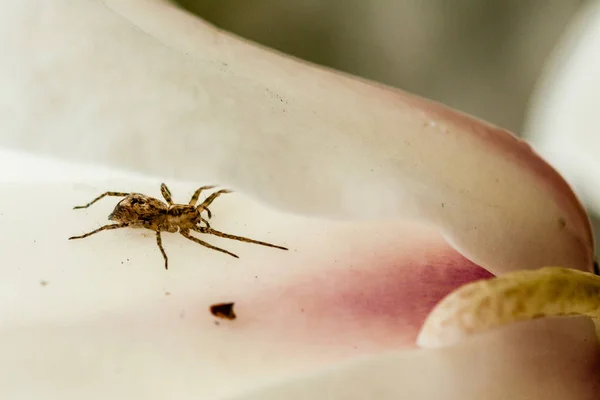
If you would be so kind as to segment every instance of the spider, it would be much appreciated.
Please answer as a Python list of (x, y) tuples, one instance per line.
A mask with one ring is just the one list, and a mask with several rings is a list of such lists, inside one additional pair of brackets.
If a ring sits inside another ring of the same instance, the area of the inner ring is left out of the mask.
[(212, 245), (191, 235), (190, 231), (215, 235), (224, 238), (286, 250), (289, 250), (285, 247), (243, 237), (228, 234), (212, 229), (207, 220), (201, 216), (202, 211), (206, 210), (208, 218), (213, 217), (208, 207), (220, 194), (231, 193), (231, 190), (224, 189), (213, 193), (200, 204), (196, 206), (200, 193), (204, 190), (211, 189), (216, 186), (203, 186), (195, 191), (188, 204), (177, 204), (173, 202), (170, 191), (163, 182), (160, 188), (166, 203), (158, 199), (138, 193), (106, 192), (85, 205), (75, 207), (72, 209), (83, 209), (88, 207), (107, 196), (124, 197), (115, 207), (108, 219), (115, 222), (79, 236), (71, 236), (69, 240), (85, 238), (102, 231), (129, 227), (134, 228), (143, 228), (155, 231), (157, 244), (165, 261), (165, 269), (168, 269), (168, 258), (162, 245), (161, 232), (179, 233), (186, 238), (208, 248), (239, 258), (236, 254)]

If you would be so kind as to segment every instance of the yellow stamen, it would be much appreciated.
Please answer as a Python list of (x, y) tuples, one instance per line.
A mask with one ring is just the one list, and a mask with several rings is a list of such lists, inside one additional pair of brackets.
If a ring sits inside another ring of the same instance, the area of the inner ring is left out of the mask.
[(545, 317), (560, 316), (586, 316), (600, 319), (600, 277), (590, 273), (559, 267), (546, 267), (536, 270), (528, 270), (509, 273), (496, 278), (474, 282), (463, 286), (448, 295), (440, 301), (426, 319), (417, 340), (418, 346), (431, 348), (447, 346), (454, 344), (466, 336), (516, 322)]

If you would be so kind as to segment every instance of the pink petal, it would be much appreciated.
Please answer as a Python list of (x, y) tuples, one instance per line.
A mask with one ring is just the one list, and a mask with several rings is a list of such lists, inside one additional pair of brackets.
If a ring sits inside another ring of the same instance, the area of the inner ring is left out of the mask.
[[(417, 335), (426, 317), (438, 301), (454, 289), (468, 282), (493, 277), (490, 273), (467, 260), (450, 247), (436, 231), (417, 224), (396, 224), (389, 226), (363, 224), (364, 226), (353, 235), (338, 236), (331, 232), (328, 240), (345, 242), (346, 251), (340, 252), (327, 243), (326, 246), (314, 244), (310, 247), (315, 254), (311, 266), (288, 264), (289, 257), (281, 257), (281, 268), (303, 270), (295, 273), (289, 278), (272, 285), (254, 285), (230, 298), (225, 296), (223, 300), (240, 298), (236, 303), (240, 326), (258, 333), (256, 338), (250, 332), (248, 338), (259, 342), (271, 342), (271, 348), (276, 354), (280, 351), (290, 355), (297, 351), (305, 353), (312, 347), (318, 353), (326, 354), (327, 364), (339, 357), (349, 357), (394, 349), (414, 348)], [(298, 237), (293, 241), (297, 243), (303, 239)], [(348, 225), (349, 229), (357, 225)]]

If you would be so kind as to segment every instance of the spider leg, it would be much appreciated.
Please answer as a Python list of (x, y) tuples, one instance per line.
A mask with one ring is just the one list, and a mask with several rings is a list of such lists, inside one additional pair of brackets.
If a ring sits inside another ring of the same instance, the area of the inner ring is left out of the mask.
[(94, 234), (105, 230), (109, 230), (127, 227), (130, 224), (126, 223), (120, 223), (118, 224), (112, 224), (103, 226), (95, 230), (88, 233), (82, 235), (69, 237), (68, 240), (78, 239), (82, 239), (90, 236)]
[(210, 211), (207, 207), (218, 197), (222, 194), (227, 193), (231, 193), (232, 191), (227, 189), (223, 189), (213, 193), (208, 197), (199, 205), (197, 207), (198, 211), (203, 209), (208, 211), (209, 217), (213, 216), (212, 215)]
[(194, 230), (201, 233), (205, 233), (214, 235), (220, 237), (250, 243), (262, 245), (264, 246), (276, 248), (284, 250), (288, 250), (288, 248), (260, 241), (239, 236), (232, 235), (217, 231), (209, 227), (195, 227)]
[(165, 269), (169, 270), (168, 269), (168, 258), (162, 244), (162, 240), (160, 231), (157, 230), (156, 233), (156, 241), (159, 248), (162, 254), (165, 261)]
[(211, 189), (217, 187), (214, 185), (207, 185), (209, 186), (205, 186), (201, 187), (195, 191), (189, 202), (189, 205), (195, 206), (198, 200), (200, 193), (204, 190)]
[(218, 251), (227, 254), (236, 258), (240, 258), (237, 255), (226, 250), (219, 248), (201, 240), (191, 235), (190, 234), (189, 230), (185, 229), (186, 230), (180, 230), (180, 234), (186, 238), (210, 249)]
[(202, 217), (201, 216), (199, 217), (200, 221), (201, 222), (205, 223), (205, 226), (209, 228), (210, 228), (210, 225), (208, 221)]
[(80, 206), (76, 206), (72, 209), (80, 209), (87, 208), (101, 199), (107, 196), (120, 197), (124, 197), (129, 195), (131, 193), (118, 192), (114, 192), (110, 191), (104, 193), (93, 200), (89, 203), (85, 205)]
[(172, 199), (171, 193), (165, 183), (161, 183), (160, 189), (161, 191), (161, 193), (164, 198), (169, 205), (173, 205), (174, 203)]

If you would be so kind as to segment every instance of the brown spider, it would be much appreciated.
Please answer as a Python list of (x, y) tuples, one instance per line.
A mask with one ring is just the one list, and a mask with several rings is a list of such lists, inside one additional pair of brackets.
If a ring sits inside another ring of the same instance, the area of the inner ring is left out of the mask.
[(280, 246), (239, 236), (231, 235), (212, 229), (207, 220), (201, 216), (202, 211), (206, 210), (209, 219), (213, 216), (208, 207), (219, 195), (232, 192), (226, 189), (215, 192), (205, 199), (200, 205), (196, 206), (200, 193), (204, 190), (213, 188), (216, 186), (204, 186), (196, 190), (188, 204), (175, 204), (172, 199), (171, 194), (164, 182), (161, 186), (161, 192), (166, 202), (138, 193), (106, 192), (86, 205), (73, 207), (79, 209), (87, 208), (101, 199), (107, 196), (124, 197), (116, 206), (108, 218), (116, 223), (103, 226), (83, 235), (70, 237), (69, 240), (85, 238), (101, 231), (128, 227), (135, 228), (145, 228), (156, 232), (156, 241), (165, 261), (165, 269), (168, 269), (168, 258), (162, 245), (161, 232), (165, 231), (171, 233), (179, 232), (184, 237), (208, 248), (239, 258), (236, 254), (209, 244), (191, 235), (190, 231), (215, 235), (221, 237), (286, 250), (287, 248)]

